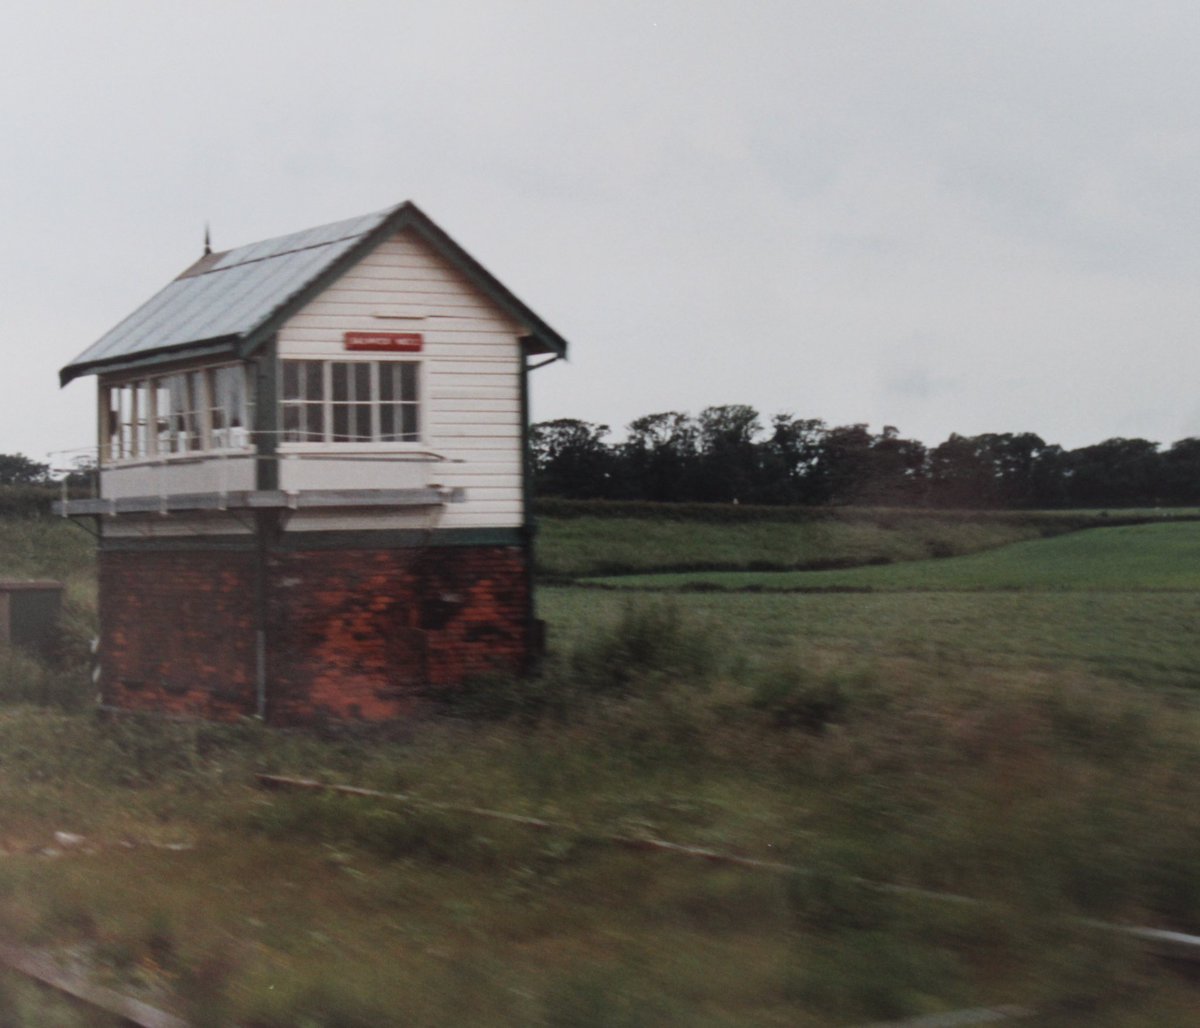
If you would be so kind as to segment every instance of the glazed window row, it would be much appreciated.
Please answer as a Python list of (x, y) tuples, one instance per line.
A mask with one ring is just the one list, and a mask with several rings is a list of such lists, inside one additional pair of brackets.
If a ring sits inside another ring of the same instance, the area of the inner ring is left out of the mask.
[[(252, 446), (253, 392), (249, 367), (238, 364), (207, 367), (104, 385), (102, 398), (101, 455), (103, 462), (151, 458), (209, 451), (246, 450)], [(280, 441), (295, 443), (335, 444), (412, 443), (420, 440), (419, 361), (286, 360), (280, 361)]]

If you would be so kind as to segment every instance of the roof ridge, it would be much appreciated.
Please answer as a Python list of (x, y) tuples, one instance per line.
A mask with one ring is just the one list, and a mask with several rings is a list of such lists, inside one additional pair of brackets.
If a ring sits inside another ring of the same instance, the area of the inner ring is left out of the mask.
[[(365, 233), (357, 232), (290, 249), (277, 251), (257, 257), (253, 257), (217, 267), (221, 260), (240, 249), (247, 249), (272, 241), (268, 239), (259, 241), (219, 253), (207, 255), (183, 273), (177, 278), (187, 278), (240, 268), (253, 264), (276, 259), (305, 251), (333, 245), (361, 237)], [(274, 238), (287, 238), (283, 236)]]

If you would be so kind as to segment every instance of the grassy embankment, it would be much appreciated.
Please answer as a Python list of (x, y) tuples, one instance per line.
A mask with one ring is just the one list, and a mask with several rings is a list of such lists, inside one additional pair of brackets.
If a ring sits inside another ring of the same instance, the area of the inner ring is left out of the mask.
[[(751, 573), (842, 569), (953, 557), (991, 550), (1017, 542), (1055, 537), (1087, 528), (1200, 519), (1200, 512), (1191, 509), (1166, 511), (958, 512), (872, 508), (796, 508), (543, 501), (540, 508), (537, 560), (542, 579), (558, 583), (599, 576), (706, 573), (697, 578), (714, 581), (712, 572)], [(663, 580), (670, 588), (689, 579)]]
[[(0, 710), (0, 922), (9, 937), (68, 956), (105, 981), (212, 1024), (838, 1025), (963, 1006), (1018, 1002), (1044, 1009), (1043, 1025), (1180, 1025), (1191, 1020), (1196, 993), (1126, 941), (1081, 925), (1078, 916), (1200, 930), (1198, 678), (1200, 591), (1173, 576), (1194, 524), (1065, 535), (1045, 542), (1025, 581), (1003, 578), (1003, 591), (806, 594), (686, 593), (667, 599), (564, 586), (539, 593), (557, 647), (540, 681), (477, 683), (444, 715), (417, 724), (407, 739), (327, 738), (241, 727), (98, 722), (85, 712), (10, 705)], [(255, 769), (306, 775), (572, 822), (580, 833), (540, 834), (443, 811), (343, 798), (259, 793), (250, 785)], [(87, 631), (88, 541), (63, 525), (0, 523), (0, 554), (26, 547), (21, 574), (70, 569), (78, 602), (72, 637)], [(604, 832), (641, 833), (793, 863), (807, 870), (791, 878), (618, 851), (596, 840)], [(77, 638), (52, 665), (14, 657), (0, 669), (0, 694), (29, 699), (28, 675), (63, 684), (41, 698), (68, 701), (83, 689)], [(1094, 577), (1130, 556), (1158, 571), (1111, 592), (1038, 584), (1037, 568), (1090, 564)], [(965, 528), (921, 519), (872, 528), (871, 554), (916, 552)], [(788, 559), (844, 561), (860, 527), (849, 517), (824, 540), (787, 543)], [(868, 888), (867, 879), (975, 895), (984, 906), (945, 905)], [(0, 1013), (42, 1017), (37, 995), (0, 989)], [(708, 545), (710, 528), (683, 523), (665, 544), (687, 553)], [(604, 570), (559, 536), (557, 568)], [(661, 568), (662, 551), (641, 555), (632, 541), (628, 563)], [(954, 560), (910, 565), (937, 579)], [(63, 849), (53, 832), (78, 832), (87, 842)]]
[(753, 570), (672, 572), (615, 576), (587, 576), (586, 582), (617, 587), (675, 589), (704, 587), (734, 589), (909, 591), (1049, 591), (1194, 591), (1200, 588), (1200, 530), (1195, 523), (1163, 523), (1103, 528), (1052, 539), (1031, 539), (943, 560), (933, 565), (911, 561), (887, 565), (828, 570), (798, 571)]

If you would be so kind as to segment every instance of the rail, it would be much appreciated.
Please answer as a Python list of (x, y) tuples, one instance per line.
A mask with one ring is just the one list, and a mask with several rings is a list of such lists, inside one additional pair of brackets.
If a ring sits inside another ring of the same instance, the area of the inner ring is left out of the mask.
[(42, 986), (63, 996), (76, 1005), (102, 1012), (136, 1028), (187, 1028), (188, 1022), (144, 1002), (95, 984), (62, 968), (48, 956), (27, 950), (12, 943), (0, 940), (0, 965), (20, 974)]
[[(441, 810), (523, 825), (538, 830), (550, 830), (579, 835), (631, 849), (653, 851), (778, 874), (807, 875), (810, 869), (784, 862), (763, 860), (726, 852), (676, 843), (651, 837), (633, 837), (607, 833), (593, 834), (571, 824), (482, 808), (421, 799), (410, 795), (321, 782), (316, 780), (259, 773), (254, 777), (265, 788), (331, 792), (360, 797), (384, 799), (420, 808)], [(1077, 919), (1076, 923), (1098, 930), (1123, 935), (1148, 946), (1155, 955), (1171, 959), (1200, 962), (1200, 935), (1148, 927), (1117, 924), (1091, 919)], [(969, 896), (848, 876), (846, 880), (883, 893), (977, 907), (987, 907), (987, 902)]]

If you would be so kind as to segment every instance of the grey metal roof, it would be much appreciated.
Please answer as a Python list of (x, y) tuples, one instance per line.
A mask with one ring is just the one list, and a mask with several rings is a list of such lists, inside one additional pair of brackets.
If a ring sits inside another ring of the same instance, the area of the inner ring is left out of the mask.
[(565, 354), (566, 342), (549, 328), (409, 201), (385, 210), (204, 256), (62, 369), (60, 376), (62, 385), (84, 374), (181, 358), (200, 351), (246, 355), (259, 340), (360, 254), (391, 233), (405, 226), (416, 230), (487, 295), (529, 327), (538, 351)]

